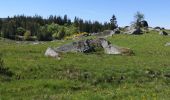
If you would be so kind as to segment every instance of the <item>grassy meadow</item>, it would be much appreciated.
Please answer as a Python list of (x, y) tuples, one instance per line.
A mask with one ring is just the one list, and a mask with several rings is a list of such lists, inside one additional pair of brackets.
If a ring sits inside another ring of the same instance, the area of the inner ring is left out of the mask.
[(136, 55), (130, 56), (112, 55), (108, 55), (100, 53), (95, 54), (95, 53), (86, 54), (80, 53), (69, 53), (61, 55), (61, 60), (57, 60), (53, 58), (46, 57), (44, 56), (45, 50), (49, 47), (55, 47), (71, 42), (71, 40), (67, 40), (51, 42), (45, 42), (41, 44), (34, 45), (30, 43), (16, 43), (16, 41), (12, 41), (1, 39), (0, 42), (0, 53), (2, 53), (2, 58), (4, 62), (4, 67), (8, 68), (13, 74), (12, 76), (0, 75), (0, 100), (67, 100), (168, 100), (170, 97), (170, 46), (163, 46), (168, 42), (170, 42), (170, 36), (162, 36), (155, 32), (151, 32), (143, 35), (115, 35), (107, 38), (112, 44), (132, 49)]

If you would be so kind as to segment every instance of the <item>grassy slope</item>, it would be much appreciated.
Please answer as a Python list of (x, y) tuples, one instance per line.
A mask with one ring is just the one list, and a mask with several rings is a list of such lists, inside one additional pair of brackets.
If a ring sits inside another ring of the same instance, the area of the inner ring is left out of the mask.
[(34, 99), (38, 100), (45, 99), (49, 100), (50, 99), (54, 100), (59, 99), (75, 99), (79, 100), (86, 99), (96, 100), (105, 99), (113, 99), (117, 100), (122, 99), (132, 99), (136, 100), (140, 99), (144, 100), (146, 99), (150, 100), (154, 99), (167, 100), (170, 98), (170, 78), (163, 76), (166, 74), (170, 73), (170, 47), (166, 47), (163, 45), (167, 42), (170, 42), (170, 37), (161, 36), (153, 32), (148, 34), (138, 36), (126, 35), (117, 35), (107, 38), (114, 44), (120, 46), (131, 48), (135, 52), (135, 56), (104, 55), (106, 54), (89, 54), (87, 55), (79, 53), (76, 54), (74, 53), (63, 54), (61, 60), (56, 60), (52, 58), (44, 57), (44, 53), (47, 47), (52, 46), (58, 46), (66, 43), (71, 41), (59, 42), (48, 42), (44, 44), (35, 45), (25, 44), (16, 44), (12, 42), (0, 42), (0, 52), (2, 52), (6, 67), (9, 67), (15, 74), (10, 81), (0, 81), (0, 99), (25, 99)]

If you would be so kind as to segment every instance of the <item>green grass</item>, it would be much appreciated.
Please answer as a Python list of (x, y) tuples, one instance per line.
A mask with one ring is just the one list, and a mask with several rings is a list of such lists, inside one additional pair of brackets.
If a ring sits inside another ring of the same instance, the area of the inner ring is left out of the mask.
[(0, 51), (3, 55), (3, 59), (6, 67), (15, 74), (11, 77), (1, 76), (0, 79), (0, 100), (12, 99), (17, 100), (28, 100), (32, 99), (39, 100), (61, 100), (59, 99), (66, 100), (106, 100), (114, 99), (117, 100), (168, 100), (170, 97), (170, 78), (165, 76), (170, 74), (170, 47), (166, 47), (164, 46), (166, 42), (170, 42), (170, 36), (161, 36), (156, 33), (152, 32), (147, 34), (137, 36), (135, 35), (115, 35), (112, 37), (107, 38), (111, 43), (119, 46), (131, 48), (135, 54), (134, 56), (106, 55), (107, 54), (92, 54), (72, 53), (62, 54), (61, 60), (57, 60), (52, 58), (45, 57), (44, 53), (48, 46), (55, 47), (72, 41), (65, 40), (67, 41), (46, 42), (43, 44), (33, 45), (24, 43), (18, 44), (13, 41), (0, 41)]

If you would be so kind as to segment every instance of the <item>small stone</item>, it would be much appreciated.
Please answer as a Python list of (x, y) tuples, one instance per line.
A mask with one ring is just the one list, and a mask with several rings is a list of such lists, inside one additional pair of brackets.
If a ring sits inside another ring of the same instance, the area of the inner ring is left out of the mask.
[(60, 53), (58, 53), (51, 48), (50, 47), (46, 50), (45, 55), (45, 56), (52, 57), (59, 59), (60, 59), (59, 54)]

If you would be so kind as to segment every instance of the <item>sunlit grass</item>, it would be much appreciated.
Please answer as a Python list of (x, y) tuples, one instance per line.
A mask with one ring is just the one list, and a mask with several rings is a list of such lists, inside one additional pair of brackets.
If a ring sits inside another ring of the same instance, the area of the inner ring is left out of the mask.
[(54, 100), (59, 99), (69, 99), (80, 100), (84, 99), (97, 100), (103, 99), (128, 100), (150, 100), (154, 99), (158, 100), (163, 99), (168, 100), (170, 97), (170, 78), (166, 76), (170, 73), (170, 47), (164, 46), (166, 42), (170, 42), (170, 36), (160, 36), (157, 32), (152, 32), (147, 34), (141, 35), (115, 35), (108, 38), (108, 39), (112, 44), (132, 49), (136, 55), (130, 56), (111, 55), (101, 54), (92, 54), (72, 53), (62, 54), (61, 60), (57, 60), (53, 58), (44, 57), (44, 53), (47, 47), (55, 47), (71, 42), (71, 40), (60, 41), (52, 42), (46, 42), (42, 44), (34, 45), (30, 43), (26, 44), (22, 43), (17, 43), (14, 41), (0, 41), (0, 51), (3, 55), (3, 59), (6, 67), (7, 67), (15, 74), (10, 78), (6, 79), (6, 77), (2, 77), (0, 84), (0, 99), (22, 99), (27, 100), (34, 99), (39, 100), (46, 99), (50, 99)]

